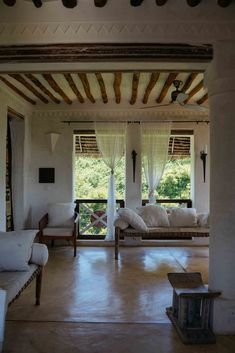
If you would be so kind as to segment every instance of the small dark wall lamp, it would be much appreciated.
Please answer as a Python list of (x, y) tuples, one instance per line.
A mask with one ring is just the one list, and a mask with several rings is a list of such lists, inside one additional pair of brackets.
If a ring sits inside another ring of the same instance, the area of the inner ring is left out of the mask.
[(135, 150), (132, 150), (132, 154), (131, 152), (132, 156), (133, 164), (133, 182), (135, 182), (135, 177), (136, 163), (136, 158), (137, 154)]
[(200, 157), (203, 163), (203, 178), (205, 184), (206, 174), (206, 164), (207, 150), (207, 146), (205, 146), (205, 147), (200, 153)]

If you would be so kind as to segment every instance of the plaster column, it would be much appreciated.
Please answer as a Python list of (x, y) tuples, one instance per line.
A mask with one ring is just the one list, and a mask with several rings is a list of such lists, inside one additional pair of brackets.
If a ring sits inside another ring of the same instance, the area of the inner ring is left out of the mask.
[(214, 302), (213, 322), (214, 332), (221, 334), (235, 334), (235, 279), (234, 275), (235, 263), (235, 160), (234, 156), (235, 146), (235, 112), (234, 108), (235, 96), (235, 42), (221, 42), (215, 44), (214, 51), (214, 60), (208, 69), (206, 78), (208, 83), (210, 107), (211, 131), (211, 188), (210, 221), (211, 225), (210, 238), (209, 273), (209, 288), (212, 290), (220, 290), (223, 294)]
[[(209, 131), (209, 125), (205, 123), (201, 124), (202, 123), (195, 125), (194, 132), (194, 174), (193, 181), (194, 185), (193, 192), (193, 200), (194, 202), (193, 207), (195, 207), (198, 213), (203, 212), (209, 212), (209, 203), (210, 171), (210, 154)], [(204, 183), (203, 172), (203, 163), (200, 157), (201, 150), (205, 150), (207, 147), (206, 168), (206, 177)]]
[[(142, 195), (141, 194), (141, 131), (139, 123), (130, 123), (127, 125), (126, 142), (126, 181), (125, 186), (126, 184), (125, 195), (125, 201), (126, 207), (136, 210), (136, 206), (141, 206)], [(133, 149), (137, 154), (136, 158), (135, 179), (135, 183), (133, 180), (133, 164), (132, 153)]]

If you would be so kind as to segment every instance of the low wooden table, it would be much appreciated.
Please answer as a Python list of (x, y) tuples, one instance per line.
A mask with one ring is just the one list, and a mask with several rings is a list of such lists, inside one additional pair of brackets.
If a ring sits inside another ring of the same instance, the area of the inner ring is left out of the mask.
[(196, 272), (194, 273), (168, 273), (168, 278), (173, 288), (173, 293), (172, 306), (166, 309), (166, 313), (174, 325), (180, 337), (185, 344), (196, 344), (215, 343), (216, 339), (211, 328), (211, 311), (214, 298), (220, 295), (220, 292), (213, 291), (209, 291), (207, 286), (204, 285), (202, 281), (201, 273)]

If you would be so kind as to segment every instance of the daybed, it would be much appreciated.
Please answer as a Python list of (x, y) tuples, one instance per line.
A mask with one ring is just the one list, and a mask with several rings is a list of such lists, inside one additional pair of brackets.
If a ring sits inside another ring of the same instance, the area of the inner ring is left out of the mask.
[(120, 209), (119, 208), (117, 217), (114, 223), (115, 229), (115, 259), (118, 259), (120, 239), (131, 237), (134, 238), (139, 237), (142, 239), (162, 239), (166, 240), (171, 239), (173, 240), (178, 239), (191, 239), (195, 237), (209, 237), (209, 214), (197, 214), (195, 208), (174, 208), (169, 211), (160, 206), (152, 205), (147, 205), (138, 208), (137, 212), (126, 208)]
[(48, 258), (48, 251), (46, 245), (43, 244), (33, 243), (37, 233), (37, 231), (31, 230), (22, 230), (24, 231), (10, 232), (0, 232), (0, 353), (2, 348), (4, 330), (5, 314), (7, 309), (14, 301), (32, 281), (35, 277), (36, 281), (36, 305), (40, 305), (40, 299), (42, 276), (43, 268), (47, 262)]

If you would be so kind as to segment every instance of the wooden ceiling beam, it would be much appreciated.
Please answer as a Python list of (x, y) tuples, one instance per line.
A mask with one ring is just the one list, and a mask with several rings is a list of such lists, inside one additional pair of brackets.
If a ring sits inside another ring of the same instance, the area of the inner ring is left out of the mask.
[(0, 76), (0, 80), (15, 93), (22, 97), (25, 100), (33, 105), (37, 104), (36, 103), (36, 102), (27, 96), (16, 87), (10, 82), (6, 79), (4, 77)]
[(217, 2), (220, 7), (226, 7), (230, 5), (232, 1), (233, 0), (218, 0)]
[(121, 100), (121, 94), (120, 85), (121, 87), (122, 73), (120, 72), (115, 72), (114, 75), (114, 81), (113, 86), (115, 94), (116, 103), (119, 104)]
[(84, 99), (82, 95), (78, 89), (71, 75), (72, 74), (67, 73), (65, 74), (64, 75), (64, 76), (68, 83), (70, 87), (76, 96), (80, 103), (84, 103)]
[(34, 75), (30, 74), (25, 74), (26, 77), (36, 86), (45, 94), (55, 103), (58, 104), (60, 104), (60, 100), (58, 99), (48, 90), (47, 89)]
[(32, 1), (34, 4), (36, 8), (38, 8), (42, 7), (42, 0), (32, 0)]
[(63, 2), (64, 7), (69, 8), (73, 8), (77, 6), (77, 0), (62, 0), (62, 4)]
[(203, 80), (201, 80), (189, 93), (189, 94), (188, 98), (184, 101), (184, 104), (188, 104), (186, 103), (198, 92), (203, 88)]
[(198, 5), (201, 1), (202, 0), (187, 0), (187, 2), (190, 7), (194, 7)]
[(99, 84), (102, 97), (103, 103), (108, 103), (108, 101), (105, 85), (103, 78), (101, 74), (102, 73), (97, 73), (99, 72), (95, 73), (95, 75)]
[(107, 1), (108, 0), (94, 0), (94, 3), (96, 7), (104, 7), (106, 5)]
[(89, 80), (88, 82), (87, 75), (84, 73), (78, 73), (78, 77), (79, 77), (83, 85), (84, 90), (88, 99), (93, 103), (95, 103), (95, 100), (91, 92), (90, 87)]
[(5, 4), (6, 5), (11, 7), (15, 5), (16, 1), (17, 0), (3, 0), (3, 1)]
[(47, 99), (40, 93), (29, 83), (24, 79), (24, 77), (19, 74), (9, 74), (9, 76), (13, 78), (17, 81), (19, 82), (31, 92), (37, 97), (44, 103), (47, 104), (49, 103), (48, 99)]
[(156, 101), (159, 105), (162, 102), (166, 95), (173, 82), (176, 78), (178, 74), (179, 73), (170, 73), (163, 87), (159, 96)]
[(189, 89), (193, 82), (196, 78), (198, 75), (198, 73), (191, 73), (184, 84), (181, 90), (184, 93)]
[(196, 101), (196, 103), (200, 105), (204, 103), (208, 98), (208, 93), (206, 93), (206, 94), (201, 97), (201, 98)]
[(41, 74), (48, 83), (53, 90), (60, 95), (67, 104), (72, 104), (72, 101), (70, 99), (64, 92), (56, 82), (53, 78), (51, 74)]
[(156, 84), (160, 75), (160, 73), (155, 72), (154, 71), (151, 75), (148, 85), (146, 88), (144, 96), (142, 101), (144, 105), (145, 104), (149, 101), (148, 100), (149, 96), (152, 90)]
[(159, 6), (162, 6), (166, 4), (167, 0), (156, 0), (156, 4)]
[(136, 7), (141, 5), (143, 1), (144, 0), (130, 0), (130, 2), (131, 6), (132, 6)]
[(135, 104), (137, 98), (138, 90), (139, 80), (140, 76), (140, 72), (135, 72), (133, 73), (132, 86), (132, 96), (130, 102), (131, 105)]

